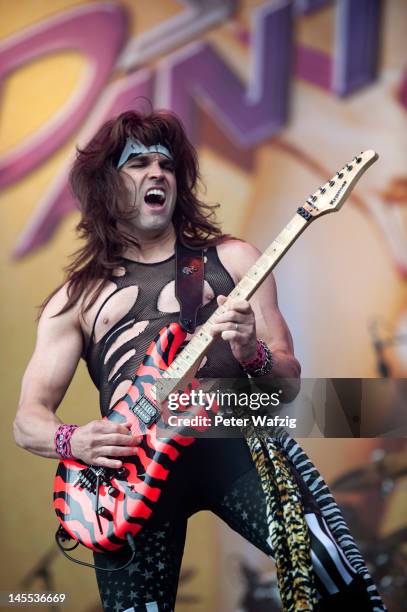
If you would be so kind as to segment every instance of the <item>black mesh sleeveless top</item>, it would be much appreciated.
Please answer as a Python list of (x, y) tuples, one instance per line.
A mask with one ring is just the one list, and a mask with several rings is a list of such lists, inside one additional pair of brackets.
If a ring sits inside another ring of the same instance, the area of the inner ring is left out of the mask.
[[(93, 323), (92, 334), (85, 355), (85, 359), (90, 375), (100, 394), (100, 408), (103, 416), (126, 392), (145, 354), (148, 347), (163, 327), (178, 320), (179, 312), (166, 312), (158, 310), (158, 299), (164, 287), (175, 280), (175, 253), (167, 260), (151, 264), (145, 264), (122, 258), (120, 265), (123, 266), (124, 272), (121, 276), (111, 276), (110, 280), (115, 284), (116, 288), (101, 305)], [(206, 362), (199, 368), (198, 378), (233, 378), (242, 376), (242, 368), (232, 355), (229, 343), (218, 339), (208, 352)], [(94, 337), (95, 324), (105, 304), (118, 292), (130, 286), (138, 286), (138, 292), (134, 302), (128, 311), (97, 343)], [(234, 286), (233, 280), (220, 261), (215, 247), (210, 247), (205, 254), (205, 279), (210, 286), (215, 296), (220, 294), (228, 295)], [(217, 308), (216, 296), (198, 311), (197, 325), (203, 324)]]

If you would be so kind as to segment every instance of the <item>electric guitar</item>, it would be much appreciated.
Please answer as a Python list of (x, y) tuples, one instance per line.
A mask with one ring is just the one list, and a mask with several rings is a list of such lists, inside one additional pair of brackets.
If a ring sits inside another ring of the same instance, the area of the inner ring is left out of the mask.
[[(233, 289), (226, 300), (192, 338), (186, 347), (178, 354), (187, 334), (176, 322), (162, 329), (150, 346), (127, 393), (111, 410), (105, 418), (112, 421), (131, 424), (131, 433), (144, 436), (135, 456), (124, 458), (122, 467), (118, 469), (87, 465), (78, 460), (63, 460), (59, 464), (54, 483), (54, 508), (64, 533), (93, 550), (103, 552), (119, 549), (138, 533), (149, 518), (160, 495), (172, 466), (184, 448), (194, 442), (194, 428), (185, 429), (166, 428), (166, 399), (172, 393), (198, 386), (194, 377), (204, 356), (213, 343), (210, 327), (214, 317), (227, 309), (229, 300), (236, 298), (248, 300), (294, 242), (310, 223), (318, 217), (339, 210), (361, 176), (378, 157), (374, 151), (368, 150), (355, 157), (314, 193), (298, 208), (293, 218)], [(204, 408), (188, 406), (185, 410), (189, 414), (207, 414)]]

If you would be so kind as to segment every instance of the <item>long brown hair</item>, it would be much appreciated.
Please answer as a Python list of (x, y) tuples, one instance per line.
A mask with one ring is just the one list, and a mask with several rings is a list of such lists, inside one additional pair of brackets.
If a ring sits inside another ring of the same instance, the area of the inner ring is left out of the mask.
[[(128, 197), (128, 191), (116, 166), (127, 139), (130, 136), (148, 146), (158, 143), (166, 146), (172, 153), (175, 165), (174, 169), (177, 185), (177, 200), (172, 221), (178, 239), (189, 246), (198, 248), (218, 243), (225, 238), (214, 219), (214, 210), (218, 205), (207, 205), (197, 198), (197, 188), (200, 182), (199, 165), (196, 151), (188, 139), (178, 117), (169, 111), (153, 111), (147, 114), (134, 111), (128, 111), (105, 123), (85, 147), (77, 150), (77, 156), (70, 173), (70, 185), (81, 210), (81, 219), (76, 229), (80, 237), (85, 241), (83, 246), (72, 255), (72, 262), (65, 268), (66, 276), (63, 284), (67, 283), (67, 302), (58, 314), (69, 311), (83, 295), (83, 312), (87, 311), (96, 301), (113, 270), (118, 264), (125, 247), (138, 245), (134, 237), (123, 229), (119, 222), (129, 218), (122, 204)], [(59, 287), (42, 304), (41, 311), (57, 291)]]

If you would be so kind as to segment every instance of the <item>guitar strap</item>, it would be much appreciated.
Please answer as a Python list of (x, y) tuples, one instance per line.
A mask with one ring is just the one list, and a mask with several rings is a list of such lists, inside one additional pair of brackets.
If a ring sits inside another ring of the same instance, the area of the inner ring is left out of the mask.
[(202, 304), (203, 300), (204, 270), (204, 255), (203, 250), (194, 250), (189, 248), (177, 241), (176, 246), (176, 269), (175, 294), (180, 306), (179, 322), (184, 331), (191, 333), (195, 332), (197, 313)]

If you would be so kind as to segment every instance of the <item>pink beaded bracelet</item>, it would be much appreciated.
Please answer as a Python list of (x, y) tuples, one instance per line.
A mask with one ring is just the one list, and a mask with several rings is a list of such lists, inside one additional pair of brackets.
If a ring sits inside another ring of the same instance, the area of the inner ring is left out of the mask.
[(74, 432), (79, 426), (75, 425), (61, 424), (56, 431), (54, 439), (55, 451), (59, 455), (61, 459), (74, 459), (74, 456), (72, 454), (70, 442), (72, 436)]
[(270, 373), (273, 365), (273, 359), (272, 354), (270, 350), (264, 341), (257, 339), (257, 350), (255, 358), (250, 361), (240, 362), (245, 372), (251, 376), (262, 376)]

